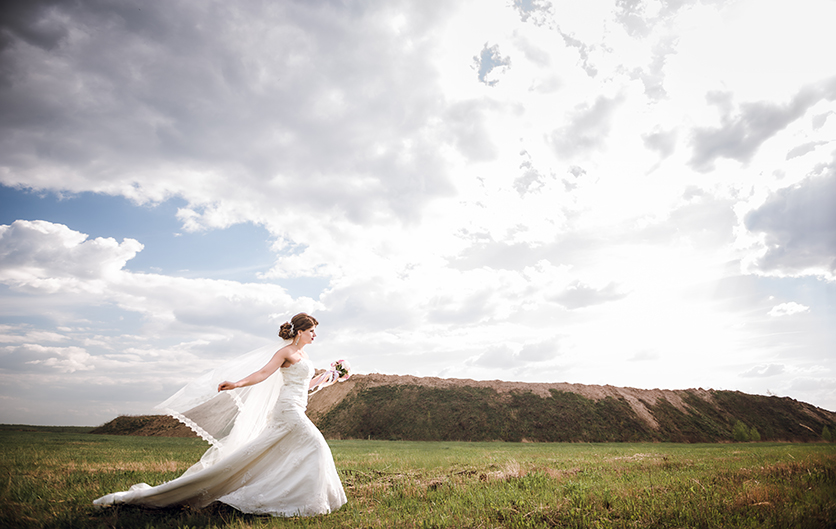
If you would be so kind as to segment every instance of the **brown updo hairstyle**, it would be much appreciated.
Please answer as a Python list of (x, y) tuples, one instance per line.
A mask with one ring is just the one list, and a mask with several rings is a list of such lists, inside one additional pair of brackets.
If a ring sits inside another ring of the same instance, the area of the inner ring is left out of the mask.
[(283, 339), (293, 339), (298, 333), (298, 332), (307, 330), (318, 325), (318, 321), (313, 317), (305, 313), (299, 313), (292, 317), (290, 322), (287, 322), (281, 325), (278, 335)]

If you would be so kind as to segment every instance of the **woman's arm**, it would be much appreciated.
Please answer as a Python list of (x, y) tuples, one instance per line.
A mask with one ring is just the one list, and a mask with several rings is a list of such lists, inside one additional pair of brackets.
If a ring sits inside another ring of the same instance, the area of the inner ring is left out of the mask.
[(314, 377), (310, 380), (309, 385), (309, 390), (313, 388), (317, 385), (321, 383), (328, 378), (328, 373), (329, 372), (325, 371)]
[(276, 352), (269, 362), (263, 368), (236, 382), (231, 382), (225, 381), (218, 385), (218, 392), (253, 385), (261, 382), (271, 375), (287, 360), (290, 355), (290, 351), (285, 347)]

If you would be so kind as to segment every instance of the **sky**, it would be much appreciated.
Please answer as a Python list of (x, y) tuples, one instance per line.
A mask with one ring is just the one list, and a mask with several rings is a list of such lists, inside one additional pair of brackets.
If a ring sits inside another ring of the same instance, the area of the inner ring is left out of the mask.
[(310, 312), (321, 322), (308, 354), (320, 368), (345, 357), (356, 372), (675, 389), (700, 387), (788, 397), (836, 411), (836, 74), (833, 0), (561, 1), (554, 0), (218, 1), (9, 0), (0, 10), (0, 423), (97, 425), (123, 414), (146, 414), (190, 379), (239, 354), (276, 341), (279, 326), (297, 312)]

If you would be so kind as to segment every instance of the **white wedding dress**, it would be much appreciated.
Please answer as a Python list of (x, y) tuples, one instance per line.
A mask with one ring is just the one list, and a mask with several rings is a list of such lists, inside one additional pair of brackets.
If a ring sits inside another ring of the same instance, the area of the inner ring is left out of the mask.
[[(278, 387), (277, 395), (264, 401), (270, 403), (272, 409), (255, 423), (238, 418), (238, 433), (234, 427), (227, 427), (222, 443), (190, 420), (167, 408), (169, 412), (182, 420), (213, 445), (198, 462), (178, 478), (154, 487), (143, 483), (133, 486), (127, 491), (109, 494), (94, 501), (95, 505), (128, 504), (159, 507), (182, 504), (200, 508), (218, 500), (243, 512), (279, 516), (309, 516), (334, 512), (347, 502), (329, 447), (323, 436), (305, 414), (308, 395), (308, 385), (314, 372), (311, 360), (304, 358), (289, 367), (278, 370), (276, 379), (269, 379), (253, 387), (262, 386), (264, 395)], [(241, 398), (232, 390), (221, 394), (229, 394), (227, 399), (241, 407)], [(208, 377), (200, 386), (216, 382)], [(264, 359), (263, 355), (251, 365), (257, 365)], [(210, 416), (219, 416), (216, 406)]]

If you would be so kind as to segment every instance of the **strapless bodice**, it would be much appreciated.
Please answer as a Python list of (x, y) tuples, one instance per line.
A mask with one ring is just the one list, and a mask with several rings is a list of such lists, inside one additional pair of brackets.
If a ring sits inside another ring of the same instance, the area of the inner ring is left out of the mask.
[(278, 400), (276, 404), (276, 411), (281, 411), (291, 407), (300, 407), (304, 410), (307, 405), (309, 384), (315, 370), (310, 359), (304, 358), (294, 364), (281, 369), (281, 374), (283, 379), (283, 383)]

